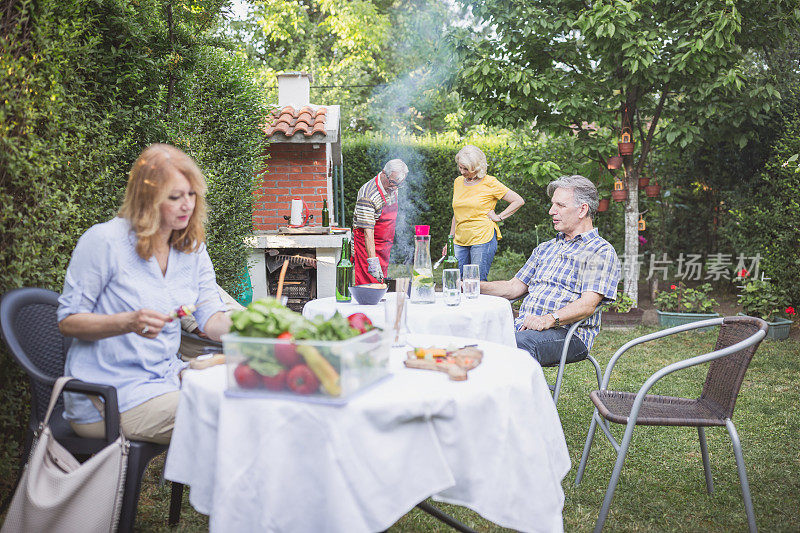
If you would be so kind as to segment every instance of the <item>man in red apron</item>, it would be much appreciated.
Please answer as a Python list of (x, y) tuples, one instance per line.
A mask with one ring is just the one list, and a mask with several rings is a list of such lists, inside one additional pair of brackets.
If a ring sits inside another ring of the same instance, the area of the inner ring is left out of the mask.
[(394, 159), (387, 162), (382, 170), (377, 176), (366, 183), (359, 190), (353, 215), (354, 269), (354, 280), (356, 285), (380, 282), (386, 277), (389, 258), (394, 239), (395, 225), (398, 209), (398, 191), (409, 171), (406, 165), (401, 159)]

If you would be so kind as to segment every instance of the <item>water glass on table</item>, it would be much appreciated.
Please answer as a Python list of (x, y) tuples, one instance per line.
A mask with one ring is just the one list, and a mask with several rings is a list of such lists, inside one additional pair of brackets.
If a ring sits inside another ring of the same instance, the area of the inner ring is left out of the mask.
[[(408, 296), (404, 289), (402, 292), (396, 292), (394, 299), (388, 298), (383, 302), (385, 307), (385, 330), (390, 335), (392, 348), (406, 345), (409, 330), (407, 320)], [(398, 312), (400, 315), (398, 319)]]
[(444, 269), (442, 274), (443, 298), (446, 305), (453, 306), (459, 305), (461, 297), (460, 278), (460, 274), (458, 268), (452, 269)]
[(480, 293), (480, 268), (478, 264), (468, 264), (463, 266), (463, 290), (466, 297), (470, 299), (473, 299), (478, 297)]

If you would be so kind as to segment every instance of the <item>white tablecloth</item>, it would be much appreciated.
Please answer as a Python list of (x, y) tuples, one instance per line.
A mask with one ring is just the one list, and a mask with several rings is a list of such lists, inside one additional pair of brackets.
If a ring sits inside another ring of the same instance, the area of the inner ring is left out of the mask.
[[(225, 367), (186, 371), (166, 468), (166, 478), (190, 486), (190, 503), (200, 512), (210, 515), (210, 530), (223, 532), (274, 531), (378, 531), (386, 529), (426, 497), (466, 506), (499, 525), (522, 531), (561, 531), (564, 496), (560, 483), (571, 466), (561, 425), (540, 366), (524, 351), (479, 340), (485, 358), (465, 382), (450, 382), (445, 373), (404, 368), (404, 349), (392, 350), (392, 377), (356, 396), (342, 408), (289, 400), (260, 398), (246, 399), (225, 397)], [(443, 336), (415, 335), (415, 342), (440, 346), (464, 340)]]
[[(509, 301), (501, 297), (482, 295), (474, 299), (463, 298), (458, 306), (446, 306), (441, 293), (437, 293), (435, 304), (408, 304), (408, 328), (411, 333), (428, 333), (477, 338), (516, 347), (512, 309)], [(358, 312), (366, 314), (375, 326), (383, 328), (385, 324), (385, 305), (394, 305), (396, 293), (387, 293), (383, 301), (375, 305), (359, 305), (353, 301), (345, 303), (336, 302), (334, 297), (323, 298), (310, 301), (306, 303), (302, 313), (307, 319), (319, 314), (329, 319), (337, 310), (345, 316)]]

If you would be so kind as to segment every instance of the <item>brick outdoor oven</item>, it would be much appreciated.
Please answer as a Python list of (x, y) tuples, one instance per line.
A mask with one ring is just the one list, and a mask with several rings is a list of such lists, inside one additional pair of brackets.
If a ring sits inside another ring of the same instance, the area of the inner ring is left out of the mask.
[[(321, 227), (322, 199), (327, 199), (332, 225), (344, 224), (341, 142), (339, 120), (339, 105), (319, 106), (310, 103), (311, 74), (300, 72), (289, 72), (278, 75), (279, 104), (266, 119), (265, 127), (269, 142), (265, 151), (270, 157), (266, 160), (267, 170), (256, 194), (253, 216), (253, 235), (247, 240), (251, 250), (249, 262), (254, 299), (274, 294), (280, 269), (284, 259), (291, 258), (282, 293), (289, 296), (289, 306), (299, 311), (309, 299), (335, 295), (335, 269), (344, 233), (333, 234), (331, 229)], [(313, 218), (306, 226), (299, 228), (287, 227), (293, 198), (303, 200)]]

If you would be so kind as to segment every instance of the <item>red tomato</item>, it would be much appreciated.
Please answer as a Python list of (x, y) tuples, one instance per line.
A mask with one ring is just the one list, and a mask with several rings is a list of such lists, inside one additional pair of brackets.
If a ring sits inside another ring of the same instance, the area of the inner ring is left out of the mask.
[(294, 392), (300, 394), (311, 394), (318, 390), (320, 383), (318, 379), (308, 366), (304, 364), (298, 364), (288, 371), (287, 378), (287, 386)]
[[(295, 345), (291, 344), (275, 344), (275, 357), (278, 362), (279, 363), (286, 368), (289, 369), (303, 362), (302, 356), (297, 351)], [(278, 335), (278, 339), (291, 339), (294, 337), (287, 331)]]
[(272, 376), (267, 376), (265, 375), (261, 378), (264, 386), (269, 390), (274, 391), (280, 391), (284, 389), (286, 385), (287, 370), (281, 369), (276, 375)]
[(248, 389), (256, 388), (262, 385), (262, 376), (248, 365), (243, 362), (238, 365), (234, 371), (234, 376), (237, 383), (240, 387)]
[(355, 313), (348, 316), (348, 322), (351, 327), (357, 330), (362, 334), (374, 328), (371, 321), (364, 313)]

